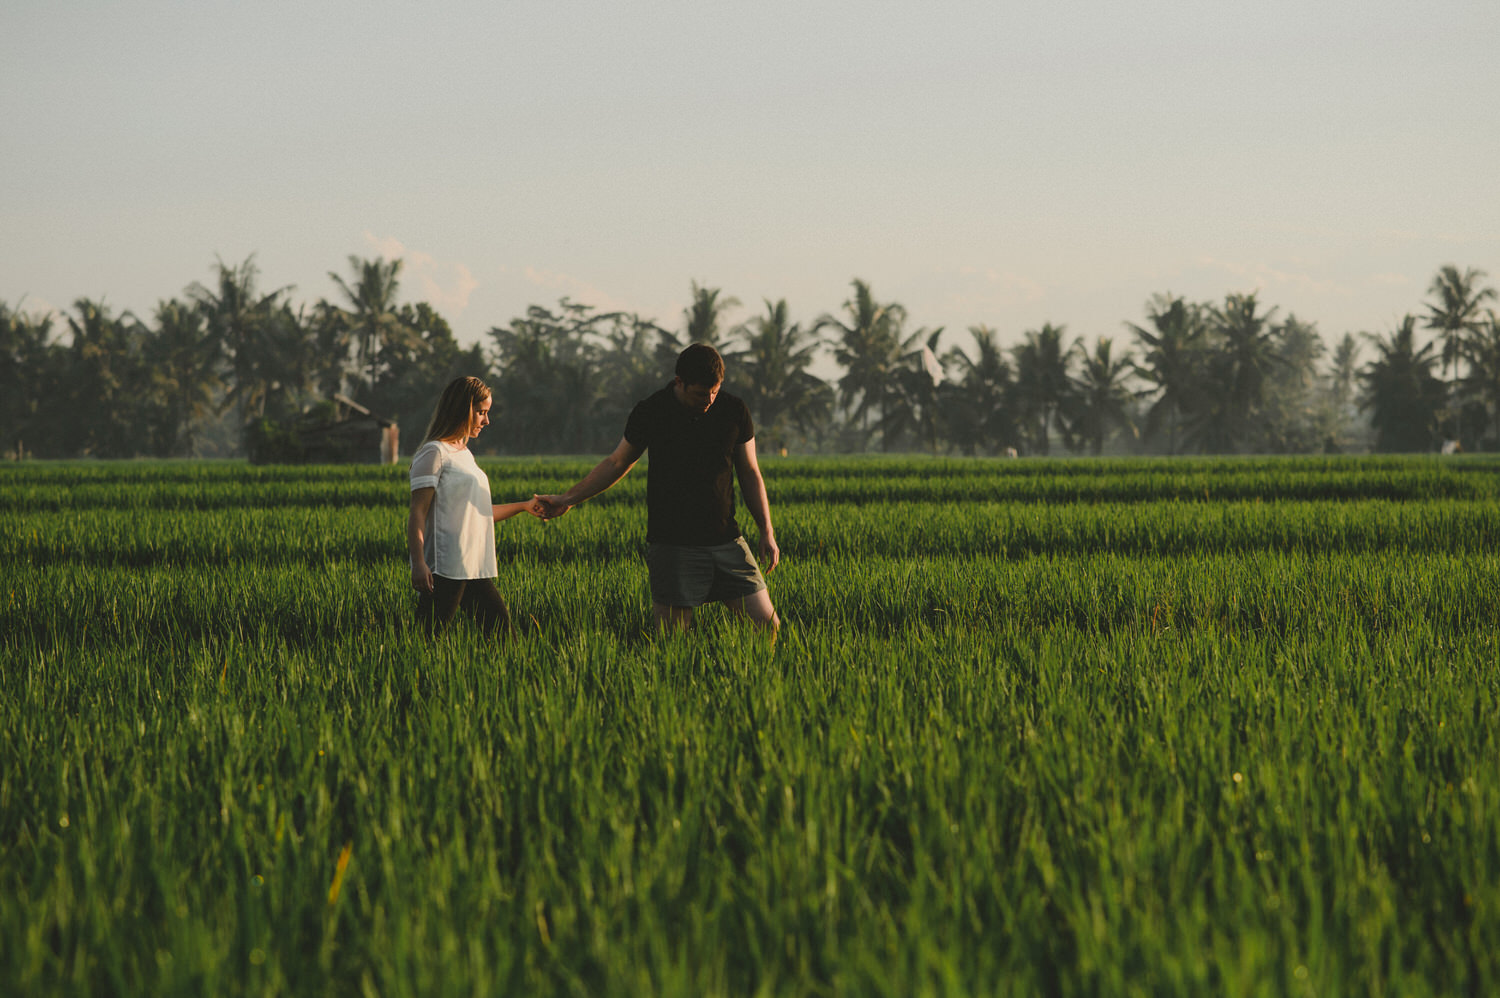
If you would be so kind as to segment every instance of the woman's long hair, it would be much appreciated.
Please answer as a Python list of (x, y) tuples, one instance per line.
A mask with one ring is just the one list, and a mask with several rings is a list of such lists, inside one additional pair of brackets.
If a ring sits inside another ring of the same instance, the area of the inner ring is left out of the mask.
[(429, 423), (423, 442), (434, 440), (446, 440), (468, 429), (474, 410), (482, 401), (491, 397), (491, 389), (476, 377), (459, 377), (447, 385), (438, 402)]

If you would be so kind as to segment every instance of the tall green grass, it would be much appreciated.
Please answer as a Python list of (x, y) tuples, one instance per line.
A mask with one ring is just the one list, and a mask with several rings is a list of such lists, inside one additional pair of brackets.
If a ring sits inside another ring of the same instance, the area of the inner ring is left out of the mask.
[[(785, 562), (769, 580), (786, 625), (775, 646), (712, 609), (688, 637), (649, 632), (639, 485), (545, 527), (528, 519), (500, 525), (501, 580), (520, 632), (511, 644), (486, 643), (464, 624), (430, 643), (413, 628), (402, 542), (405, 477), (388, 469), (251, 469), (225, 465), (29, 466), (0, 473), (0, 569), (0, 993), (707, 994), (1486, 994), (1500, 986), (1499, 530), (1485, 461), (961, 462), (907, 459), (766, 466)], [(492, 464), (497, 497), (562, 483), (583, 462)], [(1243, 475), (1235, 500), (1183, 496), (1177, 480)], [(873, 483), (925, 480), (932, 498), (882, 502)], [(1062, 500), (1057, 482), (1094, 476), (1117, 492)], [(1011, 479), (1036, 487), (998, 500)], [(1375, 499), (1339, 489), (1365, 479)], [(965, 482), (986, 500), (959, 503)]]

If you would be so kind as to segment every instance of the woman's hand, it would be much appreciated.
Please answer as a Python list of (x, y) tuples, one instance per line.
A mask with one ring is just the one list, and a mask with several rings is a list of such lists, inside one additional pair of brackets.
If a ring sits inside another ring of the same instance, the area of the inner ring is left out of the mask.
[(509, 503), (492, 505), (493, 518), (497, 523), (526, 512), (539, 517), (543, 516), (535, 500), (527, 501), (520, 501)]

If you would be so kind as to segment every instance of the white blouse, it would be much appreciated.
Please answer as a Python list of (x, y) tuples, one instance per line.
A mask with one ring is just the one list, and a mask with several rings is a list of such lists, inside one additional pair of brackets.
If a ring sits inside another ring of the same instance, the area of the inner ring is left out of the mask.
[(423, 444), (413, 457), (410, 472), (411, 490), (430, 487), (436, 490), (424, 527), (424, 559), (434, 575), (457, 580), (493, 578), (498, 574), (495, 551), (495, 528), (489, 480), (467, 447), (432, 440)]

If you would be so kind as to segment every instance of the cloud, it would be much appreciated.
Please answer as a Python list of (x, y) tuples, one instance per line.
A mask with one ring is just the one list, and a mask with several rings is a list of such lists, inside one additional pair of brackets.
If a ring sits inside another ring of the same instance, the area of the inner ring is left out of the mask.
[(1454, 231), (1425, 231), (1387, 228), (1377, 231), (1376, 238), (1397, 244), (1408, 243), (1418, 243), (1455, 246), (1483, 246), (1487, 244), (1493, 245), (1496, 241), (1492, 234), (1477, 232), (1466, 233)]
[(1045, 290), (1039, 282), (1027, 276), (997, 269), (968, 266), (961, 266), (957, 274), (968, 284), (978, 282), (984, 290), (983, 298), (992, 304), (1015, 305), (1038, 301), (1045, 297)]
[(944, 304), (956, 314), (971, 315), (987, 315), (997, 311), (1029, 305), (1046, 299), (1046, 290), (1041, 283), (1031, 277), (1000, 269), (965, 265), (943, 275), (941, 283), (946, 292), (943, 296)]
[(521, 268), (521, 275), (525, 282), (533, 286), (544, 289), (559, 298), (565, 297), (577, 303), (587, 305), (604, 312), (645, 313), (634, 304), (600, 289), (586, 281), (575, 276), (528, 266)]
[(1205, 256), (1198, 259), (1197, 264), (1204, 269), (1221, 271), (1252, 284), (1253, 290), (1260, 291), (1273, 286), (1299, 288), (1305, 290), (1348, 296), (1352, 294), (1351, 290), (1333, 281), (1319, 279), (1307, 274), (1285, 271), (1264, 263), (1247, 263), (1221, 260), (1213, 257)]
[(441, 313), (451, 318), (462, 315), (479, 283), (467, 265), (457, 262), (441, 261), (427, 253), (411, 249), (394, 237), (377, 237), (368, 231), (364, 234), (366, 242), (373, 250), (386, 259), (399, 259), (403, 261), (401, 280), (410, 294), (413, 279), (417, 285), (416, 299), (426, 301)]

